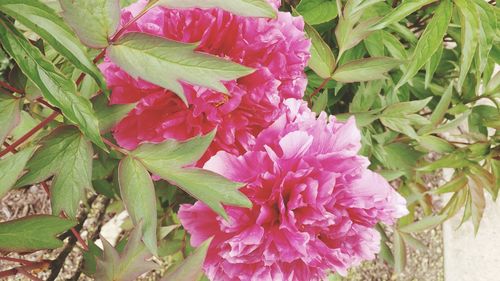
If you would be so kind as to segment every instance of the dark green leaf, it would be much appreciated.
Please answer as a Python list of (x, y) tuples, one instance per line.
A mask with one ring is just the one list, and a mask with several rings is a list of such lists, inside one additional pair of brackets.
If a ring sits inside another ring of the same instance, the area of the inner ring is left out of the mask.
[(93, 153), (92, 146), (78, 130), (72, 126), (63, 126), (55, 130), (41, 141), (42, 147), (38, 149), (28, 163), (27, 166), (28, 173), (21, 178), (16, 186), (23, 186), (38, 183), (48, 179), (49, 177), (54, 176), (51, 186), (51, 195), (52, 213), (58, 216), (62, 210), (71, 218), (77, 217), (76, 216), (80, 200), (84, 200), (86, 189), (92, 189), (91, 179), (92, 175), (92, 159)]
[(99, 128), (98, 121), (91, 104), (88, 100), (78, 96), (75, 83), (59, 72), (54, 65), (45, 58), (38, 49), (29, 43), (20, 32), (16, 29), (4, 18), (0, 16), (0, 38), (3, 47), (16, 61), (21, 69), (37, 86), (41, 90), (44, 97), (53, 105), (60, 108), (66, 118), (73, 123), (79, 126), (83, 133), (96, 144), (105, 150), (106, 148), (99, 133)]
[(319, 114), (323, 111), (324, 111), (327, 106), (328, 100), (328, 89), (325, 89), (322, 94), (321, 92), (317, 98), (316, 98), (312, 107), (312, 111), (318, 114)]
[(63, 10), (62, 15), (64, 19), (73, 29), (83, 43), (92, 48), (106, 48), (109, 44), (108, 39), (116, 32), (120, 19), (120, 9), (119, 0), (59, 0), (60, 3)]
[(118, 174), (121, 196), (127, 210), (132, 219), (133, 223), (137, 226), (139, 222), (143, 222), (143, 240), (148, 249), (154, 254), (157, 255), (157, 238), (156, 231), (157, 227), (156, 202), (155, 189), (150, 175), (144, 166), (138, 161), (130, 157), (125, 157), (120, 163), (118, 170)]
[(194, 253), (185, 260), (172, 271), (165, 276), (161, 281), (175, 281), (179, 280), (186, 281), (197, 281), (203, 276), (203, 272), (202, 267), (210, 245), (212, 239), (209, 239), (199, 246)]
[(461, 173), (455, 177), (448, 182), (437, 189), (432, 191), (432, 192), (436, 194), (453, 193), (458, 191), (465, 187), (467, 184), (467, 178)]
[(29, 252), (44, 249), (55, 249), (63, 246), (63, 242), (57, 239), (56, 235), (68, 230), (76, 224), (74, 221), (64, 219), (55, 216), (41, 215), (37, 215), (33, 216), (30, 216), (19, 219), (6, 222), (0, 223), (0, 250), (3, 251)]
[[(36, 0), (2, 0), (0, 6), (0, 10), (11, 16), (40, 36), (45, 40), (58, 52), (65, 57), (79, 69), (92, 76), (98, 83), (102, 89), (106, 88), (104, 80), (100, 72), (89, 57), (86, 51), (73, 33), (60, 17), (50, 8)], [(93, 20), (87, 20), (80, 26), (87, 26), (93, 23)]]
[(127, 116), (130, 111), (135, 108), (136, 104), (135, 103), (129, 104), (123, 104), (109, 105), (108, 99), (103, 95), (98, 95), (92, 99), (93, 106), (95, 110), (99, 123), (101, 133), (106, 133), (110, 131), (117, 123)]
[(182, 43), (142, 33), (127, 33), (117, 42), (108, 48), (108, 54), (111, 60), (122, 68), (135, 78), (139, 77), (170, 90), (177, 94), (185, 103), (187, 102), (180, 81), (210, 88), (220, 92), (228, 94), (228, 91), (221, 81), (230, 81), (249, 74), (255, 71), (247, 67), (242, 66), (231, 61), (195, 51), (197, 44), (192, 44)]

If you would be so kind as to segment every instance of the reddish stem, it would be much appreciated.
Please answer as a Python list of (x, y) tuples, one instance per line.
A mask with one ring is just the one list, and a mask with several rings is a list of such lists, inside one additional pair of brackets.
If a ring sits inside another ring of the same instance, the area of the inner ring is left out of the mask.
[[(89, 251), (88, 245), (86, 243), (83, 239), (80, 234), (75, 228), (71, 228), (71, 231), (72, 233), (80, 244), (85, 251)], [(65, 213), (61, 211), (60, 216), (64, 218), (68, 218), (67, 217)]]
[(54, 111), (59, 112), (61, 111), (57, 108), (53, 106), (46, 101), (41, 97), (37, 99), (36, 98), (36, 102), (37, 102), (53, 110)]
[(128, 155), (128, 152), (123, 149), (110, 141), (108, 139), (104, 138), (103, 137), (103, 142), (108, 145), (114, 150), (119, 152), (125, 155)]
[(32, 261), (21, 259), (9, 257), (0, 257), (0, 260), (10, 261), (11, 262), (20, 263), (24, 265), (31, 265), (37, 263)]
[(10, 276), (14, 276), (19, 273), (27, 272), (28, 270), (41, 269), (45, 269), (49, 267), (50, 265), (50, 261), (46, 260), (45, 260), (41, 262), (33, 262), (33, 263), (29, 265), (25, 265), (20, 267), (14, 268), (0, 272), (0, 280), (2, 280), (2, 278), (6, 278)]
[(0, 82), (0, 86), (4, 88), (13, 92), (19, 93), (20, 94), (24, 94), (24, 91), (16, 88), (12, 86), (5, 82), (1, 81)]
[(45, 181), (40, 183), (42, 184), (41, 185), (46, 193), (50, 196), (50, 191), (49, 187)]
[(320, 92), (326, 85), (331, 79), (329, 76), (328, 78), (324, 79), (324, 80), (321, 85), (317, 88), (315, 90), (310, 96), (309, 100), (312, 101), (312, 98)]
[(17, 147), (23, 143), (44, 127), (55, 119), (60, 113), (58, 112), (54, 112), (40, 123), (19, 139), (5, 149), (1, 151), (0, 152), (0, 158), (4, 156), (10, 152), (14, 151)]

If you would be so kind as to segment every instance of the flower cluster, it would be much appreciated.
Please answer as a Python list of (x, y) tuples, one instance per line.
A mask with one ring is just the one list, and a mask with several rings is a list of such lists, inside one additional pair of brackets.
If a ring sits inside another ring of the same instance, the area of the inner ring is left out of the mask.
[[(204, 266), (207, 276), (212, 280), (321, 280), (331, 271), (342, 273), (363, 260), (372, 259), (379, 250), (380, 236), (373, 226), (380, 221), (390, 224), (407, 213), (404, 199), (379, 175), (368, 169), (369, 161), (358, 154), (361, 145), (360, 134), (353, 119), (341, 123), (325, 113), (316, 116), (302, 100), (307, 82), (304, 72), (309, 56), (310, 41), (305, 38), (303, 19), (279, 11), (277, 19), (245, 18), (217, 9), (191, 9), (179, 10), (155, 7), (126, 31), (138, 31), (184, 42), (199, 42), (198, 51), (212, 54), (257, 69), (254, 73), (246, 77), (224, 83), (231, 96), (198, 86), (182, 84), (188, 100), (188, 107), (172, 92), (140, 79), (135, 80), (107, 58), (100, 66), (112, 91), (111, 102), (117, 104), (137, 102), (136, 108), (114, 128), (114, 136), (121, 146), (131, 150), (143, 142), (160, 142), (169, 138), (184, 140), (210, 131), (217, 127), (216, 138), (198, 165), (222, 175), (234, 181), (247, 184), (240, 190), (254, 203), (251, 209), (227, 206), (226, 210), (230, 219), (226, 221), (201, 202), (182, 205), (178, 215), (184, 227), (191, 235), (191, 245), (197, 246), (207, 239), (213, 237)], [(123, 25), (141, 11), (148, 1), (142, 0), (123, 11), (122, 18)], [(279, 8), (279, 0), (268, 0), (275, 8)]]
[[(277, 118), (280, 106), (285, 98), (302, 98), (307, 82), (304, 70), (309, 57), (310, 41), (305, 38), (303, 30), (305, 24), (301, 18), (293, 17), (288, 13), (279, 12), (277, 19), (253, 18), (240, 17), (218, 9), (203, 10), (199, 9), (179, 10), (155, 7), (128, 28), (127, 32), (142, 32), (188, 43), (199, 42), (197, 50), (224, 58), (255, 69), (255, 73), (237, 80), (224, 83), (231, 94), (230, 96), (205, 88), (187, 84), (182, 85), (189, 104), (189, 108), (173, 93), (146, 81), (134, 79), (107, 58), (100, 67), (106, 78), (109, 87), (112, 91), (111, 102), (117, 104), (138, 102), (137, 107), (114, 128), (114, 135), (118, 143), (123, 147), (132, 149), (142, 142), (160, 142), (169, 138), (183, 140), (218, 129), (216, 138), (206, 155), (205, 159), (221, 150), (233, 153), (241, 153), (253, 143), (255, 136)], [(127, 23), (145, 7), (147, 0), (142, 0), (123, 10), (122, 24)]]
[(306, 103), (293, 99), (285, 100), (286, 110), (271, 126), (259, 134), (253, 147), (245, 153), (239, 156), (222, 151), (218, 153), (205, 164), (204, 168), (217, 172), (232, 180), (248, 184), (242, 190), (253, 202), (253, 209), (226, 207), (230, 219), (227, 223), (201, 202), (181, 206), (179, 217), (184, 226), (192, 236), (191, 242), (195, 247), (210, 237), (214, 237), (205, 264), (206, 275), (213, 280), (320, 280), (331, 270), (345, 275), (347, 269), (363, 260), (372, 259), (379, 250), (380, 236), (373, 226), (380, 221), (391, 225), (395, 219), (406, 214), (405, 200), (379, 175), (367, 169), (368, 159), (358, 155), (361, 135), (352, 118), (343, 124), (323, 113), (317, 118), (307, 107)]

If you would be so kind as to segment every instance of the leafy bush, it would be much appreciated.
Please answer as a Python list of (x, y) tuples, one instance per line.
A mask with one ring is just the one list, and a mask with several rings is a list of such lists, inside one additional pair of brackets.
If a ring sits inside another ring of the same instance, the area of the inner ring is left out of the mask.
[[(252, 73), (252, 69), (225, 59), (197, 52), (195, 46), (145, 34), (124, 32), (155, 6), (162, 5), (172, 8), (217, 7), (240, 16), (274, 18), (277, 12), (264, 0), (197, 1), (175, 0), (151, 0), (141, 12), (127, 22), (120, 23), (120, 6), (117, 1), (93, 0), (2, 0), (0, 4), (0, 135), (0, 196), (4, 196), (12, 189), (41, 184), (50, 195), (52, 215), (31, 216), (0, 223), (0, 251), (23, 253), (64, 247), (61, 240), (73, 233), (84, 249), (84, 273), (99, 280), (133, 280), (141, 274), (158, 268), (158, 264), (145, 260), (154, 255), (180, 264), (169, 271), (164, 280), (198, 280), (202, 274), (201, 267), (210, 241), (193, 251), (186, 241), (187, 232), (180, 226), (177, 213), (181, 204), (201, 200), (220, 216), (228, 218), (224, 206), (252, 207), (249, 199), (237, 189), (243, 186), (213, 172), (192, 166), (203, 156), (214, 139), (215, 131), (182, 141), (171, 139), (158, 143), (144, 143), (133, 149), (125, 149), (112, 140), (112, 130), (137, 104), (107, 104), (110, 93), (103, 75), (97, 66), (106, 55), (133, 77), (138, 77), (169, 90), (187, 105), (186, 94), (179, 80), (224, 93), (230, 94), (221, 81), (235, 80)], [(392, 250), (382, 227), (381, 257), (401, 271), (405, 265), (406, 245), (414, 247), (420, 244), (411, 234), (432, 228), (463, 211), (463, 221), (472, 220), (477, 233), (486, 203), (486, 192), (496, 201), (500, 185), (500, 148), (497, 130), (500, 126), (500, 75), (494, 71), (500, 60), (499, 27), (500, 12), (494, 1), (474, 0), (335, 0), (294, 0), (284, 2), (280, 9), (305, 18), (305, 32), (311, 41), (311, 57), (306, 71), (308, 82), (305, 98), (314, 112), (324, 111), (343, 121), (354, 115), (362, 136), (361, 154), (369, 158), (372, 169), (385, 176), (406, 199), (410, 212), (393, 227)], [(93, 243), (97, 235), (84, 242), (78, 233), (86, 218), (86, 211), (95, 200), (95, 193), (129, 213), (134, 228), (115, 249), (103, 239), (104, 253)], [(27, 262), (0, 257), (4, 260), (22, 262), (18, 269), (0, 272), (0, 278), (50, 266), (56, 277), (60, 269), (60, 261)], [(446, 168), (452, 170), (452, 178), (441, 186), (428, 185), (428, 176)], [(451, 195), (445, 206), (436, 205), (433, 199), (447, 193)], [(121, 1), (121, 8), (136, 1)], [(150, 174), (162, 179), (153, 181)]]

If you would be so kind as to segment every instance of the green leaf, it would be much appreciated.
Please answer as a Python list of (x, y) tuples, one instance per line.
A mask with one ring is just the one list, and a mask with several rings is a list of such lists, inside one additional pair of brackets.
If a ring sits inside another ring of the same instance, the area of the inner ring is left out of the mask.
[(356, 46), (363, 40), (369, 36), (373, 31), (367, 28), (376, 21), (376, 17), (356, 24), (354, 19), (346, 17), (341, 17), (335, 31), (336, 36), (339, 47), (338, 59), (344, 54), (344, 52)]
[(441, 224), (446, 218), (447, 217), (443, 215), (439, 215), (437, 216), (431, 216), (425, 217), (420, 220), (405, 226), (399, 228), (399, 231), (406, 233), (413, 233), (420, 232), (431, 229)]
[(304, 17), (305, 22), (311, 25), (314, 25), (322, 23), (327, 22), (337, 17), (337, 7), (336, 0), (302, 0), (296, 7), (297, 11)]
[(186, 259), (179, 265), (174, 268), (175, 269), (168, 274), (160, 280), (162, 281), (175, 281), (179, 280), (186, 281), (198, 281), (203, 275), (203, 264), (209, 248), (212, 239), (210, 238), (201, 245)]
[(453, 85), (451, 82), (450, 84), (444, 93), (435, 109), (434, 110), (430, 118), (431, 125), (430, 123), (431, 128), (435, 128), (440, 124), (443, 122), (446, 112), (447, 112), (450, 105), (453, 93)]
[(201, 1), (197, 0), (159, 0), (156, 5), (162, 5), (171, 8), (194, 8), (192, 7), (201, 8), (220, 8), (235, 14), (238, 15), (250, 17), (257, 17), (276, 18), (277, 14), (275, 9), (265, 0), (233, 0), (229, 1), (225, 0), (205, 0)]
[(396, 87), (396, 89), (407, 83), (410, 79), (414, 77), (417, 73), (426, 63), (439, 48), (442, 44), (443, 37), (446, 33), (451, 17), (453, 5), (449, 0), (443, 0), (437, 9), (432, 19), (427, 26), (419, 40), (409, 63), (407, 70), (399, 81)]
[(205, 136), (197, 137), (184, 142), (180, 142), (173, 140), (168, 140), (160, 144), (143, 144), (131, 153), (133, 157), (141, 161), (148, 170), (154, 174), (178, 186), (197, 199), (202, 201), (214, 210), (218, 214), (227, 219), (227, 216), (221, 204), (245, 207), (251, 207), (251, 203), (247, 197), (237, 190), (244, 184), (235, 183), (213, 172), (196, 168), (183, 168), (187, 165), (195, 163), (204, 153), (212, 141), (216, 131)]
[(308, 66), (321, 77), (325, 79), (331, 77), (336, 64), (334, 55), (331, 49), (324, 41), (320, 34), (312, 27), (307, 24), (305, 26), (305, 30), (312, 43), (310, 53), (311, 51), (311, 57), (309, 61)]
[(460, 18), (462, 27), (461, 28), (462, 35), (461, 36), (461, 44), (462, 48), (460, 62), (460, 72), (458, 82), (458, 90), (461, 91), (463, 85), (470, 68), (471, 67), (478, 44), (479, 22), (479, 16), (476, 7), (472, 1), (464, 0), (454, 0), (455, 3), (460, 12), (461, 17)]
[(369, 29), (374, 30), (382, 29), (393, 23), (397, 23), (412, 13), (416, 11), (422, 7), (431, 3), (435, 2), (437, 0), (407, 0), (403, 2), (403, 3), (386, 15)]
[(118, 170), (118, 175), (120, 190), (120, 194), (126, 208), (133, 222), (136, 227), (141, 221), (143, 224), (143, 240), (149, 250), (155, 255), (157, 254), (157, 237), (156, 233), (157, 226), (156, 199), (154, 186), (150, 175), (144, 166), (138, 161), (130, 157), (125, 157), (120, 163)]
[(423, 109), (427, 104), (431, 98), (426, 98), (428, 99), (393, 104), (387, 107), (381, 115), (380, 120), (385, 126), (395, 131), (403, 133), (412, 138), (418, 138), (417, 134), (411, 125), (424, 125), (428, 124), (428, 120), (422, 116), (417, 114), (413, 114)]
[(114, 281), (118, 280), (123, 281), (134, 281), (141, 275), (152, 270), (160, 268), (157, 264), (147, 260), (153, 256), (141, 240), (142, 227), (142, 223), (139, 223), (132, 232), (123, 252), (119, 253), (116, 249), (111, 246), (108, 241), (101, 237), (101, 241), (103, 242), (104, 250), (103, 257), (98, 257), (96, 261), (97, 267), (94, 277), (96, 281)]
[(27, 148), (9, 157), (0, 160), (0, 198), (9, 190), (13, 187), (23, 171), (27, 162), (33, 153), (34, 147), (30, 148)]
[(460, 173), (459, 174), (449, 181), (437, 189), (431, 192), (435, 194), (454, 193), (464, 188), (467, 184), (467, 179), (464, 174)]
[[(0, 6), (0, 10), (11, 16), (37, 34), (45, 40), (58, 52), (65, 57), (80, 70), (92, 76), (102, 89), (106, 89), (106, 85), (101, 73), (89, 57), (85, 49), (71, 30), (61, 18), (49, 7), (36, 0), (2, 0)], [(86, 27), (94, 21), (88, 20), (81, 25)]]
[(150, 82), (170, 90), (177, 94), (186, 104), (187, 102), (180, 80), (181, 81), (209, 88), (224, 93), (228, 94), (227, 90), (220, 80), (229, 81), (249, 74), (255, 71), (247, 67), (242, 66), (231, 61), (207, 54), (196, 52), (197, 44), (192, 44), (182, 43), (154, 36), (141, 33), (128, 33), (115, 43), (108, 48), (108, 54), (111, 60), (122, 68), (135, 78), (142, 78)]
[(425, 89), (428, 89), (432, 81), (432, 80), (441, 60), (443, 54), (444, 48), (443, 44), (441, 44), (437, 51), (433, 54), (431, 58), (427, 61), (425, 69)]
[(91, 179), (92, 175), (92, 159), (93, 153), (92, 146), (78, 130), (72, 126), (64, 126), (56, 129), (41, 141), (42, 147), (38, 149), (28, 163), (26, 168), (29, 172), (20, 179), (16, 186), (25, 186), (41, 182), (53, 176), (54, 176), (51, 186), (51, 194), (52, 214), (59, 215), (61, 211), (64, 211), (68, 217), (75, 218), (77, 214), (80, 200), (84, 200), (86, 189), (92, 189)]
[(24, 36), (9, 23), (4, 17), (0, 17), (0, 38), (3, 48), (15, 59), (23, 73), (33, 81), (42, 92), (43, 96), (53, 105), (60, 108), (66, 118), (74, 124), (78, 125), (84, 134), (96, 144), (105, 150), (106, 148), (99, 133), (99, 127), (97, 118), (94, 113), (90, 102), (86, 99), (77, 95), (76, 87), (75, 83), (59, 72), (54, 65), (45, 58), (39, 50), (28, 42)]
[(19, 252), (30, 252), (45, 249), (55, 249), (63, 246), (63, 242), (56, 238), (56, 235), (68, 230), (76, 224), (74, 221), (60, 218), (60, 217), (44, 215), (34, 215), (11, 221), (0, 223), (0, 250), (8, 252), (12, 251)]
[(0, 144), (4, 144), (3, 143), (5, 139), (15, 127), (19, 124), (21, 116), (20, 103), (21, 100), (17, 98), (14, 98), (0, 92)]
[(447, 155), (439, 159), (424, 165), (421, 167), (417, 168), (418, 171), (426, 172), (430, 172), (438, 169), (447, 168), (462, 168), (467, 166), (471, 163), (465, 158), (465, 154), (463, 152), (457, 151), (457, 152)]
[(403, 239), (404, 239), (398, 231), (395, 231), (394, 234), (393, 250), (395, 263), (395, 270), (396, 272), (401, 273), (404, 269), (406, 265), (407, 260), (406, 255), (406, 247), (405, 243)]
[(406, 243), (411, 247), (416, 250), (425, 251), (429, 250), (428, 249), (425, 244), (424, 244), (419, 240), (415, 238), (411, 235), (406, 233), (400, 233)]
[(454, 151), (455, 147), (447, 141), (441, 138), (430, 135), (425, 135), (427, 136), (421, 136), (417, 138), (418, 143), (430, 151), (441, 153), (449, 153)]
[(328, 102), (328, 89), (325, 89), (322, 94), (321, 92), (317, 98), (316, 98), (312, 107), (311, 110), (316, 113), (319, 114), (323, 111), (324, 111), (327, 106)]
[(83, 43), (90, 47), (98, 49), (101, 48), (106, 48), (109, 44), (108, 40), (116, 31), (118, 27), (120, 19), (120, 9), (119, 0), (59, 0), (63, 11), (62, 15), (64, 19), (73, 29)]
[(481, 73), (485, 70), (489, 55), (494, 43), (496, 36), (496, 32), (498, 32), (497, 25), (497, 18), (495, 13), (494, 6), (485, 1), (479, 0), (472, 0), (475, 2), (477, 10), (479, 17), (479, 23), (480, 27), (479, 34), (479, 47), (478, 51), (479, 65), (479, 69)]
[(475, 230), (475, 235), (478, 232), (480, 223), (482, 219), (486, 205), (484, 191), (481, 180), (475, 175), (470, 175), (469, 173), (468, 181), (470, 192), (472, 202), (471, 209), (471, 213), (473, 225)]
[(332, 76), (334, 80), (345, 83), (349, 83), (382, 79), (386, 79), (385, 75), (388, 71), (401, 64), (401, 61), (393, 58), (385, 57), (375, 57), (369, 58), (361, 59), (349, 62), (337, 68), (337, 69)]
[(129, 112), (135, 108), (136, 103), (127, 104), (123, 104), (109, 105), (109, 100), (103, 95), (98, 95), (92, 99), (92, 103), (98, 119), (101, 133), (106, 133), (110, 131), (114, 126), (127, 116)]

